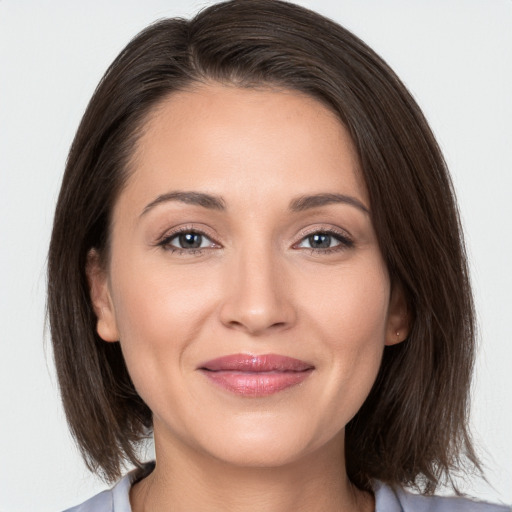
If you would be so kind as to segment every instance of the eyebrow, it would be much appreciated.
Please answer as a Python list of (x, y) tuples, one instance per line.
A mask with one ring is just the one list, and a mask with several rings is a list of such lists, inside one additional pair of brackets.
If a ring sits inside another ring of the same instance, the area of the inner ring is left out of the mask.
[(294, 212), (301, 212), (310, 209), (326, 205), (340, 203), (351, 205), (359, 209), (368, 214), (370, 213), (368, 208), (360, 201), (355, 197), (342, 194), (332, 193), (319, 193), (312, 195), (305, 195), (294, 199), (290, 202), (289, 209)]
[(225, 211), (226, 209), (225, 202), (222, 197), (199, 192), (187, 191), (173, 191), (159, 196), (145, 207), (141, 215), (141, 216), (148, 212), (149, 210), (162, 203), (172, 201), (176, 201), (188, 204), (196, 205), (213, 210)]
[[(205, 193), (192, 191), (173, 191), (168, 193), (160, 195), (146, 206), (142, 212), (141, 216), (156, 206), (163, 203), (174, 201), (200, 206), (211, 210), (226, 211), (226, 203), (222, 197)], [(360, 201), (354, 197), (342, 194), (332, 193), (319, 193), (312, 195), (303, 195), (291, 200), (289, 204), (289, 210), (293, 212), (299, 212), (331, 204), (341, 203), (356, 207), (369, 215), (369, 209)]]

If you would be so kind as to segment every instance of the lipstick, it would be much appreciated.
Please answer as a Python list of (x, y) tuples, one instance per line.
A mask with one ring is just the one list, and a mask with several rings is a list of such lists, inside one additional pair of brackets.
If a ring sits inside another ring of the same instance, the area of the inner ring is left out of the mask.
[(272, 354), (259, 355), (241, 354), (225, 356), (202, 363), (198, 369), (211, 381), (215, 384), (235, 394), (244, 396), (261, 397), (270, 395), (301, 383), (312, 373), (314, 366), (309, 363), (290, 357)]

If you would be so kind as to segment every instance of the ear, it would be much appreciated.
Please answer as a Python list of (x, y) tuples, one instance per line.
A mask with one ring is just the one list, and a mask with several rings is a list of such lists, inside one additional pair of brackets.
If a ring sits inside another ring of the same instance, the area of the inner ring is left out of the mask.
[(394, 282), (392, 286), (388, 311), (387, 325), (385, 343), (386, 346), (395, 345), (405, 340), (409, 335), (411, 324), (411, 319), (404, 289), (400, 283)]
[(95, 249), (91, 249), (87, 255), (86, 272), (91, 300), (97, 319), (97, 324), (96, 329), (99, 336), (105, 341), (110, 342), (114, 342), (119, 340), (119, 336), (115, 316), (115, 312), (109, 286), (107, 273), (99, 255)]

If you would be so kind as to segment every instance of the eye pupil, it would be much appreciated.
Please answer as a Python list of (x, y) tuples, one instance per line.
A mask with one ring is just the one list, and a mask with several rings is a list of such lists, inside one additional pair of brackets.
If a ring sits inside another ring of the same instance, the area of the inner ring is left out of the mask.
[(331, 236), (327, 234), (318, 233), (308, 237), (311, 247), (316, 248), (329, 248), (330, 246), (331, 240)]
[(178, 239), (179, 243), (182, 248), (199, 248), (201, 245), (202, 235), (195, 233), (186, 233), (184, 234), (180, 234)]

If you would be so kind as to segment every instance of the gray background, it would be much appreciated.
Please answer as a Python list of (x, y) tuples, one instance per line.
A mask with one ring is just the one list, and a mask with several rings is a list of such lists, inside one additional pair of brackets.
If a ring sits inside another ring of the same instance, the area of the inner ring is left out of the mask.
[[(0, 512), (56, 511), (77, 503), (106, 486), (86, 472), (68, 433), (59, 401), (50, 351), (44, 348), (45, 263), (53, 210), (68, 149), (81, 116), (96, 85), (109, 63), (136, 33), (157, 18), (180, 15), (188, 16), (210, 2), (166, 0), (88, 2), (0, 0), (0, 310), (2, 330), (0, 345)], [(489, 485), (465, 480), (467, 492), (484, 499), (512, 502), (512, 442), (510, 438), (512, 374), (512, 298), (512, 200), (512, 125), (512, 0), (319, 0), (298, 2), (331, 17), (356, 33), (388, 61), (416, 97), (437, 135), (453, 175), (467, 237), (473, 281), (479, 315), (481, 341), (474, 390), (473, 423), (478, 447), (488, 468)]]

